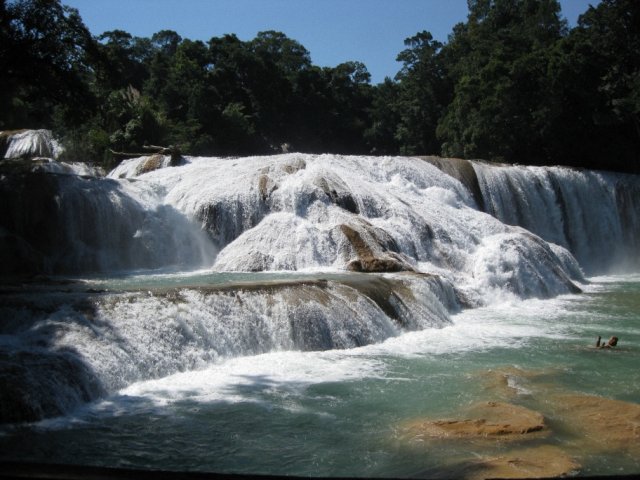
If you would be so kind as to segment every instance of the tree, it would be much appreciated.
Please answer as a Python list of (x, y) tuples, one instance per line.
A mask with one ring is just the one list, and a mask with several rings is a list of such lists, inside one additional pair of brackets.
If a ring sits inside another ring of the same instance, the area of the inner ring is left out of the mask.
[(545, 146), (545, 137), (550, 89), (547, 73), (550, 60), (549, 52), (567, 33), (566, 23), (560, 16), (560, 6), (556, 0), (471, 0), (469, 4), (469, 15), (467, 25), (457, 25), (443, 54), (449, 74), (454, 84), (453, 98), (438, 126), (437, 133), (443, 144), (442, 148), (445, 155), (494, 159), (526, 163), (550, 161), (549, 154)]
[(445, 106), (449, 100), (449, 90), (440, 56), (442, 44), (434, 40), (430, 32), (423, 31), (405, 40), (404, 44), (408, 47), (398, 55), (397, 60), (404, 63), (396, 78), (400, 83), (400, 91), (398, 104), (399, 120), (396, 130), (395, 135), (400, 145), (400, 152), (404, 154), (437, 154), (440, 150), (440, 146), (436, 136), (436, 128)]
[(388, 77), (383, 82), (372, 89), (372, 93), (371, 106), (369, 110), (370, 126), (365, 133), (365, 139), (371, 153), (388, 155), (398, 154), (400, 150), (400, 142), (401, 140), (397, 134), (397, 129), (401, 122), (401, 115), (402, 109), (400, 101), (400, 87), (398, 83), (393, 81)]
[(139, 90), (142, 89), (144, 82), (149, 78), (149, 63), (154, 50), (150, 39), (134, 37), (121, 29), (105, 32), (98, 37), (101, 56), (102, 61), (98, 63), (98, 81), (104, 84), (103, 88), (111, 90), (126, 88), (130, 86)]
[(54, 120), (54, 111), (65, 121), (77, 125), (87, 118), (95, 104), (93, 96), (88, 86), (91, 59), (95, 53), (95, 43), (76, 10), (60, 4), (59, 0), (19, 0), (8, 2), (3, 1), (0, 8), (1, 22), (0, 62), (3, 72), (0, 78), (0, 128), (35, 127), (52, 127)]
[(292, 79), (294, 79), (300, 71), (309, 68), (311, 65), (310, 53), (298, 42), (287, 37), (284, 33), (275, 31), (264, 31), (258, 33), (256, 37), (250, 42), (249, 48), (266, 63), (274, 63), (284, 75)]
[(596, 7), (591, 7), (578, 19), (578, 25), (556, 48), (550, 70), (555, 97), (560, 99), (550, 120), (551, 130), (556, 134), (549, 139), (555, 157), (569, 159), (572, 163), (598, 168), (614, 168), (619, 170), (636, 171), (640, 170), (640, 3), (629, 0), (604, 0)]

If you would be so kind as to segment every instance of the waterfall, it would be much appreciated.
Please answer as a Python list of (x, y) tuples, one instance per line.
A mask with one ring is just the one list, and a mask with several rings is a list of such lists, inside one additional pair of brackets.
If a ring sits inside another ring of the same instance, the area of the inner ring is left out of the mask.
[(7, 176), (0, 184), (0, 200), (4, 206), (0, 212), (0, 242), (3, 246), (3, 265), (0, 269), (3, 273), (40, 273), (57, 274), (85, 272), (97, 272), (178, 266), (185, 268), (211, 264), (216, 253), (199, 227), (173, 208), (160, 202), (156, 191), (147, 184), (131, 181), (119, 182), (105, 178), (35, 172), (37, 173)]
[[(200, 368), (228, 358), (274, 351), (344, 349), (380, 342), (407, 331), (447, 326), (452, 312), (500, 301), (578, 293), (586, 273), (605, 271), (631, 259), (638, 265), (640, 216), (640, 181), (634, 176), (556, 168), (495, 166), (477, 162), (427, 158), (287, 154), (264, 157), (230, 158), (188, 157), (177, 167), (161, 156), (128, 159), (103, 178), (90, 170), (48, 162), (34, 172), (0, 172), (0, 272), (10, 280), (0, 291), (0, 315), (9, 320), (0, 325), (0, 375), (11, 388), (0, 394), (0, 422), (30, 420), (63, 413), (81, 403), (116, 391), (134, 382)], [(25, 274), (75, 275), (73, 279), (22, 285)]]
[[(130, 177), (165, 188), (164, 202), (199, 222), (219, 251), (212, 268), (221, 271), (296, 271), (312, 269), (410, 270), (441, 275), (458, 284), (478, 303), (482, 303), (483, 291), (501, 285), (516, 294), (545, 296), (575, 290), (571, 283), (579, 270), (574, 263), (566, 272), (567, 262), (557, 258), (565, 256), (561, 249), (545, 246), (545, 258), (536, 269), (528, 268), (531, 262), (511, 260), (505, 263), (505, 273), (491, 273), (488, 265), (483, 275), (473, 276), (488, 262), (494, 263), (497, 259), (485, 256), (487, 244), (501, 245), (508, 236), (533, 263), (541, 244), (536, 238), (478, 211), (474, 194), (460, 181), (423, 159), (402, 157), (348, 157), (332, 155), (287, 154), (268, 157), (252, 157), (239, 159), (209, 158), (189, 158), (185, 165), (138, 174), (145, 159), (130, 160), (110, 174), (110, 178)], [(545, 278), (537, 289), (528, 285), (530, 275)]]
[(564, 247), (571, 251), (586, 272), (593, 273), (603, 272), (630, 264), (636, 269), (638, 265), (638, 211), (638, 181), (636, 176), (606, 172), (588, 171), (557, 167), (497, 166), (473, 162), (482, 192), (486, 211), (506, 224), (520, 226), (550, 242)]
[(266, 280), (233, 285), (207, 286), (172, 289), (147, 287), (143, 289), (104, 294), (78, 289), (64, 295), (59, 292), (16, 292), (4, 295), (0, 315), (9, 320), (0, 328), (0, 375), (4, 386), (0, 396), (0, 422), (30, 420), (61, 414), (82, 403), (116, 391), (136, 381), (166, 376), (176, 372), (198, 369), (227, 358), (273, 351), (342, 349), (377, 343), (406, 331), (444, 326), (449, 323), (448, 313), (460, 307), (452, 287), (436, 277), (416, 275), (381, 278), (360, 274), (338, 279)]
[(38, 157), (58, 158), (63, 150), (59, 142), (53, 136), (51, 130), (22, 130), (16, 131), (0, 132), (0, 148), (4, 153), (3, 158)]

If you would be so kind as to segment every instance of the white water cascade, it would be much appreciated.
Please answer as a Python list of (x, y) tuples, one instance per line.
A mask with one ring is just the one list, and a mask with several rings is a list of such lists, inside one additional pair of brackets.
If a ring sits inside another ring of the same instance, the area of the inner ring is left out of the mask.
[[(55, 159), (59, 157), (63, 150), (62, 146), (53, 136), (50, 130), (39, 129), (41, 130), (27, 130), (12, 132), (7, 132), (9, 134), (5, 147), (4, 158), (35, 157), (45, 157)], [(4, 133), (0, 131), (0, 136)]]
[(629, 175), (554, 167), (498, 166), (475, 162), (474, 166), (483, 196), (486, 211), (506, 224), (518, 225), (534, 233), (547, 241), (564, 247), (571, 251), (585, 271), (592, 273), (601, 273), (610, 269), (618, 270), (625, 265), (635, 268), (640, 264), (638, 237), (640, 233), (637, 213), (640, 208), (640, 190), (636, 176)]
[(638, 254), (633, 242), (640, 226), (639, 181), (637, 177), (549, 168), (497, 167), (465, 162), (465, 178), (452, 167), (449, 174), (420, 158), (289, 154), (264, 157), (232, 158), (188, 158), (178, 167), (166, 161), (150, 164), (148, 156), (125, 161), (105, 178), (58, 171), (3, 176), (0, 185), (0, 242), (3, 246), (3, 274), (74, 274), (72, 281), (56, 279), (34, 286), (10, 281), (0, 294), (0, 316), (11, 320), (0, 326), (0, 376), (11, 388), (0, 394), (0, 422), (31, 420), (63, 413), (83, 402), (111, 393), (138, 381), (201, 368), (228, 358), (274, 351), (344, 349), (380, 342), (407, 331), (448, 326), (451, 313), (505, 299), (544, 298), (579, 291), (583, 268), (590, 272), (613, 267), (618, 260)]
[[(220, 251), (212, 268), (219, 271), (343, 270), (364, 255), (392, 261), (402, 269), (440, 275), (468, 290), (479, 303), (488, 289), (505, 288), (516, 294), (533, 295), (554, 295), (571, 289), (569, 284), (580, 269), (561, 246), (548, 244), (522, 229), (511, 227), (479, 211), (469, 191), (461, 183), (424, 160), (402, 157), (354, 157), (291, 154), (279, 156), (232, 159), (193, 158), (183, 167), (166, 168), (135, 176), (140, 180), (166, 188), (164, 201), (190, 218), (199, 222)], [(131, 177), (145, 159), (127, 161), (111, 173), (110, 178)], [(521, 287), (539, 283), (541, 288), (523, 292)]]

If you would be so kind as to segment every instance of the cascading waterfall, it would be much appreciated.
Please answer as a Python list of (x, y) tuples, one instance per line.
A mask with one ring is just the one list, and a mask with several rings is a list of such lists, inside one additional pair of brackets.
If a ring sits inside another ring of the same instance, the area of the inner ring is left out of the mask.
[(43, 157), (56, 159), (61, 155), (63, 149), (59, 142), (54, 138), (50, 130), (39, 129), (41, 130), (25, 130), (10, 132), (0, 132), (0, 137), (3, 134), (8, 134), (6, 140), (0, 142), (0, 152), (4, 158), (37, 157)]
[(175, 209), (158, 201), (158, 193), (150, 184), (130, 181), (118, 182), (110, 179), (38, 171), (33, 174), (10, 176), (0, 184), (0, 199), (5, 206), (0, 214), (4, 234), (0, 239), (3, 244), (3, 269), (9, 273), (59, 273), (98, 272), (144, 268), (156, 268), (175, 265), (181, 268), (196, 267), (213, 261), (215, 250), (200, 229)]
[(310, 278), (294, 281), (256, 279), (253, 283), (168, 289), (139, 289), (106, 295), (77, 289), (72, 293), (43, 295), (39, 293), (29, 295), (27, 310), (23, 293), (5, 294), (0, 316), (14, 320), (3, 325), (0, 346), (1, 377), (5, 386), (0, 396), (0, 417), (3, 421), (32, 420), (65, 412), (82, 401), (87, 401), (107, 392), (114, 392), (136, 381), (166, 376), (176, 372), (199, 369), (225, 358), (286, 350), (322, 350), (352, 348), (382, 341), (408, 330), (439, 327), (449, 322), (448, 313), (459, 307), (452, 287), (436, 277), (417, 275), (388, 279), (357, 274), (332, 280)]
[(637, 180), (634, 176), (607, 172), (588, 171), (556, 167), (499, 166), (473, 162), (477, 175), (487, 212), (506, 224), (520, 226), (534, 233), (547, 241), (564, 247), (571, 251), (586, 272), (595, 273), (617, 268), (626, 263), (638, 265), (638, 202)]
[[(496, 298), (548, 297), (579, 291), (583, 268), (593, 274), (637, 253), (640, 182), (636, 177), (556, 168), (502, 167), (459, 161), (449, 163), (418, 158), (288, 154), (265, 157), (233, 158), (186, 158), (182, 166), (170, 166), (168, 159), (128, 159), (104, 178), (53, 163), (42, 172), (5, 175), (0, 181), (0, 242), (3, 246), (3, 274), (76, 274), (86, 278), (23, 286), (13, 281), (3, 290), (0, 312), (5, 319), (0, 331), (0, 376), (9, 388), (0, 394), (0, 421), (25, 421), (63, 413), (81, 403), (116, 391), (136, 381), (204, 367), (230, 357), (284, 350), (318, 350), (350, 348), (380, 342), (406, 331), (441, 327), (450, 323), (449, 315), (463, 308), (489, 304)], [(202, 270), (197, 274), (159, 274), (157, 269)], [(131, 270), (152, 269), (132, 282)], [(34, 390), (40, 377), (49, 379)]]
[[(167, 191), (165, 201), (189, 217), (200, 221), (220, 251), (213, 266), (214, 270), (237, 271), (341, 269), (370, 258), (385, 260), (400, 270), (414, 270), (441, 275), (456, 283), (480, 291), (475, 297), (481, 302), (482, 289), (503, 281), (490, 277), (491, 268), (482, 268), (486, 261), (481, 244), (503, 243), (506, 237), (513, 237), (509, 242), (522, 244), (522, 251), (538, 250), (539, 244), (536, 239), (478, 211), (469, 190), (458, 181), (427, 162), (414, 158), (390, 158), (293, 155), (236, 159), (193, 159), (184, 167), (161, 169), (135, 177), (148, 182), (164, 185)], [(511, 282), (511, 289), (527, 282), (528, 269), (516, 261), (508, 265), (516, 281)], [(145, 159), (136, 159), (124, 164), (109, 175), (113, 178), (131, 175)], [(538, 273), (551, 279), (561, 278), (560, 283), (567, 284), (575, 269), (569, 274), (552, 268)], [(558, 247), (545, 246), (547, 256), (558, 256)], [(472, 271), (486, 271), (482, 277), (474, 277)]]

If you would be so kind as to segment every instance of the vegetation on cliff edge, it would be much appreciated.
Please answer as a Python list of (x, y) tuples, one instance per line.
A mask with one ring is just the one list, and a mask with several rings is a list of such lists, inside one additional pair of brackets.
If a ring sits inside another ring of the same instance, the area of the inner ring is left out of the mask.
[(569, 30), (557, 0), (468, 0), (468, 20), (455, 26), (445, 45), (423, 30), (407, 40), (397, 59), (403, 64), (396, 77), (372, 86), (365, 64), (352, 60), (330, 68), (313, 65), (308, 51), (300, 43), (277, 31), (264, 31), (248, 42), (230, 34), (204, 41), (181, 38), (175, 31), (161, 30), (149, 38), (136, 37), (119, 29), (92, 36), (77, 11), (61, 4), (59, 0), (2, 0), (0, 7), (0, 64), (4, 66), (0, 82), (0, 129), (49, 128), (64, 139), (69, 160), (98, 162), (109, 166), (115, 162), (112, 152), (140, 152), (144, 145), (174, 145), (191, 154), (226, 155), (263, 154), (286, 150), (356, 154), (430, 154), (531, 164), (559, 164), (640, 172), (640, 3), (635, 0), (603, 0), (580, 16), (577, 26)]

